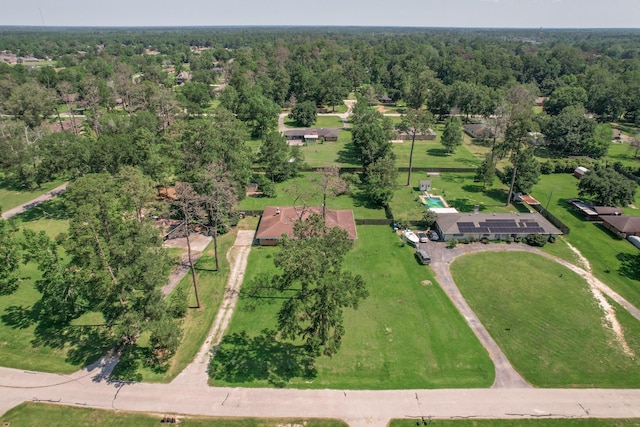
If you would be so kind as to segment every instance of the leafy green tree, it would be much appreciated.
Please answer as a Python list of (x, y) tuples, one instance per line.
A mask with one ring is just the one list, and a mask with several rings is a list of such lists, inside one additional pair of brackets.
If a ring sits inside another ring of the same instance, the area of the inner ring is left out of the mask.
[(20, 245), (16, 237), (16, 231), (8, 221), (0, 218), (0, 295), (7, 295), (16, 291), (19, 285), (20, 277), (19, 279), (18, 269), (22, 258)]
[(393, 197), (397, 183), (398, 172), (395, 164), (395, 160), (391, 157), (379, 158), (373, 163), (365, 167), (366, 192), (372, 202), (376, 205), (384, 207), (387, 206)]
[(613, 139), (613, 133), (611, 125), (607, 123), (600, 123), (602, 124), (597, 124), (594, 130), (593, 136), (585, 141), (583, 145), (583, 150), (584, 154), (590, 157), (598, 159), (606, 155)]
[(423, 215), (422, 221), (425, 227), (429, 228), (433, 226), (436, 223), (437, 219), (437, 213), (434, 211), (430, 209), (426, 209)]
[(34, 128), (38, 126), (55, 110), (56, 104), (56, 92), (52, 89), (47, 89), (35, 82), (28, 82), (13, 89), (11, 94), (5, 103), (4, 110), (9, 114), (25, 122), (29, 127)]
[(587, 102), (587, 93), (584, 88), (577, 86), (562, 86), (552, 92), (549, 98), (544, 101), (543, 105), (544, 111), (551, 115), (557, 115), (561, 113), (564, 108), (572, 106), (573, 107), (584, 107)]
[[(506, 185), (510, 185), (511, 193), (515, 192), (527, 194), (538, 181), (540, 173), (540, 163), (535, 159), (533, 148), (530, 147), (519, 152), (513, 152), (511, 162), (513, 164), (505, 166), (502, 181)], [(513, 184), (511, 185), (512, 180)]]
[(580, 181), (578, 186), (580, 196), (590, 197), (596, 204), (604, 206), (627, 206), (634, 201), (637, 188), (636, 182), (627, 178), (610, 167), (587, 172)]
[(193, 188), (191, 184), (183, 182), (178, 182), (175, 187), (176, 199), (174, 203), (183, 219), (183, 227), (187, 245), (187, 258), (191, 274), (195, 298), (196, 298), (196, 307), (200, 309), (201, 305), (197, 280), (191, 247), (191, 224), (202, 222), (205, 215), (203, 210), (201, 197)]
[(206, 216), (206, 224), (209, 228), (210, 232), (213, 236), (216, 267), (216, 271), (220, 271), (217, 234), (224, 228), (228, 228), (232, 215), (232, 211), (238, 201), (235, 187), (232, 182), (232, 178), (223, 161), (219, 161), (206, 165), (199, 176), (196, 188), (200, 196), (203, 211)]
[(412, 169), (413, 156), (415, 141), (417, 135), (424, 135), (428, 132), (433, 121), (433, 116), (428, 111), (411, 109), (404, 115), (403, 115), (400, 123), (397, 128), (402, 132), (407, 133), (411, 138), (411, 147), (409, 159), (409, 168), (407, 180), (407, 186), (410, 186)]
[(595, 143), (595, 146), (589, 146), (595, 142), (593, 138), (596, 127), (596, 123), (594, 120), (587, 118), (583, 107), (569, 106), (562, 110), (558, 115), (549, 117), (541, 120), (541, 129), (545, 136), (546, 141), (551, 150), (568, 155), (589, 155), (586, 151), (590, 151), (594, 154), (602, 153), (602, 144)]
[(271, 278), (270, 282), (278, 291), (294, 293), (283, 304), (278, 314), (278, 328), (286, 339), (304, 338), (308, 350), (314, 354), (333, 355), (339, 350), (344, 332), (343, 310), (348, 307), (357, 308), (360, 301), (369, 296), (363, 278), (342, 270), (342, 266), (345, 256), (352, 246), (346, 231), (336, 227), (328, 229), (323, 218), (319, 215), (314, 214), (305, 221), (297, 221), (294, 226), (294, 238), (282, 237), (281, 250), (274, 258), (274, 263), (282, 272)]
[(291, 113), (289, 114), (289, 118), (293, 119), (299, 126), (304, 127), (310, 127), (315, 123), (317, 115), (317, 108), (315, 104), (311, 101), (302, 101), (304, 102), (297, 103), (292, 109)]
[(194, 82), (185, 84), (181, 89), (181, 93), (185, 99), (187, 108), (193, 113), (199, 113), (210, 104), (212, 98), (207, 85), (203, 83)]
[(385, 122), (382, 114), (374, 110), (368, 106), (366, 100), (359, 98), (353, 110), (352, 142), (356, 148), (360, 161), (365, 168), (379, 159), (392, 155), (391, 147), (389, 143), (391, 130)]
[(491, 155), (487, 155), (484, 161), (480, 165), (477, 170), (474, 179), (474, 181), (483, 183), (483, 188), (485, 188), (492, 185), (495, 177), (495, 165), (491, 157)]
[(319, 96), (322, 103), (331, 106), (333, 111), (335, 111), (335, 106), (342, 104), (344, 99), (349, 95), (349, 82), (344, 76), (343, 70), (339, 66), (334, 66), (325, 71), (321, 77), (320, 90)]
[(452, 116), (446, 123), (441, 140), (441, 142), (447, 150), (447, 154), (453, 154), (458, 146), (462, 145), (463, 139), (463, 128), (462, 124), (460, 120), (457, 116)]
[(72, 214), (68, 237), (65, 241), (65, 249), (71, 260), (66, 270), (68, 277), (62, 277), (66, 282), (75, 287), (77, 302), (84, 301), (87, 309), (101, 312), (107, 325), (113, 332), (119, 343), (125, 347), (132, 346), (152, 322), (160, 320), (165, 314), (164, 303), (159, 289), (166, 281), (171, 265), (167, 252), (162, 247), (162, 239), (158, 229), (149, 221), (138, 221), (134, 209), (127, 210), (121, 196), (122, 191), (116, 180), (107, 174), (96, 174), (83, 177), (70, 184), (65, 194), (65, 200)]

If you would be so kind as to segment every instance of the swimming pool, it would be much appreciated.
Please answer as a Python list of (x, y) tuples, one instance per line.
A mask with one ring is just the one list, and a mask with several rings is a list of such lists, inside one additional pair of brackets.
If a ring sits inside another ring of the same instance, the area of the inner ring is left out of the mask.
[(427, 207), (440, 208), (444, 208), (448, 207), (442, 198), (438, 197), (426, 197), (425, 200), (425, 206)]

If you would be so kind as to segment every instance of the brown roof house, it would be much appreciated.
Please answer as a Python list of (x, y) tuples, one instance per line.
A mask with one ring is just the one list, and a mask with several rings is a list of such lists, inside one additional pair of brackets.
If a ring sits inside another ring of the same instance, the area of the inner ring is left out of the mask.
[(630, 236), (640, 236), (640, 216), (629, 216), (607, 215), (599, 217), (603, 222), (603, 226), (619, 237), (624, 239)]
[[(322, 207), (279, 207), (269, 206), (264, 209), (255, 238), (258, 244), (264, 246), (275, 246), (283, 234), (293, 237), (293, 228), (296, 221), (300, 219), (305, 220), (314, 213), (322, 215)], [(337, 227), (341, 228), (347, 231), (350, 240), (355, 240), (357, 236), (356, 226), (352, 210), (327, 210), (325, 217), (326, 226), (330, 228)]]

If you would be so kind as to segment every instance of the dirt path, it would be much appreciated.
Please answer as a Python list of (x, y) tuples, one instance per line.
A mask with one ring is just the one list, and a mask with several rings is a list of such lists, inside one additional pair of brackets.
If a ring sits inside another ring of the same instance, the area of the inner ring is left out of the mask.
[(179, 374), (171, 384), (206, 385), (208, 380), (207, 370), (212, 347), (216, 346), (220, 343), (232, 317), (238, 298), (247, 264), (248, 257), (254, 237), (255, 231), (251, 230), (239, 230), (233, 246), (226, 254), (230, 265), (230, 273), (223, 301), (207, 337), (193, 361)]
[(63, 193), (66, 189), (68, 185), (68, 182), (66, 182), (46, 193), (12, 209), (8, 209), (6, 212), (2, 212), (2, 218), (7, 219), (13, 216), (17, 215), (56, 197)]
[[(170, 274), (168, 283), (162, 287), (162, 292), (164, 296), (169, 295), (190, 269), (187, 253), (183, 253), (180, 258), (180, 263)], [(192, 252), (192, 261), (195, 263), (200, 257), (213, 238), (199, 234), (192, 234), (190, 237), (190, 241)], [(179, 238), (177, 239), (171, 239), (164, 242), (163, 246), (167, 248), (179, 248), (185, 251), (187, 250), (186, 238)]]

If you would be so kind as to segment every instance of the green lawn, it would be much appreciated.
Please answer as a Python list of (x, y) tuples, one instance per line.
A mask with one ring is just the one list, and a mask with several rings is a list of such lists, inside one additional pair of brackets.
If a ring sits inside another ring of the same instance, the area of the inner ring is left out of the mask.
[[(606, 283), (636, 306), (640, 308), (640, 273), (633, 270), (631, 261), (639, 252), (629, 241), (617, 239), (599, 224), (585, 220), (566, 203), (568, 199), (578, 197), (577, 180), (570, 174), (541, 175), (540, 182), (533, 188), (532, 195), (572, 230), (565, 238), (568, 242), (580, 250), (585, 257), (589, 260), (594, 273), (599, 279)], [(640, 209), (625, 208), (625, 215), (640, 215)], [(640, 193), (637, 193), (634, 205), (640, 207)]]
[(636, 149), (630, 146), (631, 145), (627, 142), (620, 143), (610, 144), (608, 152), (605, 158), (607, 161), (607, 163), (613, 163), (620, 162), (626, 166), (630, 166), (636, 168), (640, 167), (640, 157), (635, 157)]
[[(241, 359), (234, 362), (253, 367), (234, 376), (222, 376), (213, 380), (213, 384), (221, 386), (287, 386), (299, 388), (378, 389), (444, 388), (453, 387), (489, 387), (494, 379), (494, 369), (487, 354), (447, 296), (437, 284), (429, 267), (420, 265), (414, 260), (412, 248), (405, 246), (387, 226), (360, 226), (354, 250), (347, 255), (345, 264), (352, 273), (361, 274), (368, 285), (370, 295), (357, 310), (345, 310), (345, 333), (340, 351), (331, 358), (321, 357), (316, 361), (317, 373), (305, 376), (299, 347), (271, 340), (270, 336), (260, 334), (263, 329), (276, 327), (275, 317), (281, 298), (253, 300), (242, 295), (224, 342), (238, 342), (236, 349)], [(271, 247), (254, 247), (250, 255), (245, 284), (261, 273), (273, 271), (273, 257), (278, 249)], [(247, 331), (249, 339), (243, 343), (239, 334)], [(422, 284), (427, 279), (431, 284)]]
[[(162, 425), (161, 421), (164, 415), (119, 411), (113, 411), (29, 402), (20, 405), (10, 410), (0, 417), (0, 422), (7, 426), (30, 426), (45, 425), (50, 427), (65, 426), (98, 426), (102, 427), (121, 426), (125, 427), (152, 426)], [(347, 425), (340, 420), (322, 419), (267, 419), (245, 418), (221, 418), (194, 416), (178, 416), (179, 424), (183, 426), (249, 427), (261, 427), (293, 425), (303, 425), (309, 427), (342, 427)]]
[[(544, 427), (552, 425), (555, 427), (637, 427), (640, 423), (640, 419), (609, 419), (587, 418), (577, 419), (555, 418), (546, 418), (542, 419), (506, 419), (502, 420), (492, 419), (481, 419), (449, 420), (435, 419), (431, 422), (438, 427), (540, 427)], [(415, 427), (417, 420), (414, 419), (410, 420), (392, 420), (389, 425), (391, 427)]]
[(3, 212), (27, 202), (53, 189), (62, 184), (65, 180), (58, 180), (42, 184), (41, 188), (37, 189), (29, 190), (22, 188), (0, 175), (0, 208)]
[(474, 173), (443, 173), (439, 176), (428, 176), (426, 172), (414, 172), (411, 176), (411, 185), (406, 187), (407, 173), (400, 173), (397, 181), (398, 185), (390, 205), (394, 217), (415, 220), (421, 219), (425, 208), (418, 197), (421, 193), (419, 187), (419, 180), (432, 180), (432, 194), (443, 196), (450, 207), (454, 207), (461, 212), (473, 212), (474, 205), (478, 204), (481, 212), (510, 212), (527, 211), (520, 203), (505, 208), (505, 203), (507, 196), (508, 188), (496, 179), (493, 186), (483, 189), (482, 184), (473, 181)]
[[(468, 144), (464, 144), (458, 147), (453, 154), (447, 154), (446, 150), (440, 141), (444, 126), (439, 124), (432, 127), (436, 134), (436, 139), (431, 141), (416, 141), (414, 146), (413, 163), (413, 167), (461, 167), (463, 168), (476, 167), (480, 164), (484, 157), (481, 155), (476, 155), (471, 152)], [(411, 140), (400, 143), (393, 143), (393, 150), (396, 155), (396, 163), (398, 167), (408, 167), (411, 145)]]
[[(237, 209), (240, 210), (258, 210), (262, 209), (266, 206), (290, 206), (294, 204), (298, 206), (306, 205), (309, 206), (320, 206), (322, 202), (322, 197), (313, 181), (319, 175), (315, 173), (304, 173), (299, 177), (276, 184), (277, 195), (273, 198), (255, 197), (247, 197), (240, 202)], [(372, 206), (361, 189), (353, 189), (353, 195), (343, 195), (336, 198), (328, 197), (327, 202), (327, 206), (331, 209), (353, 209), (355, 218), (385, 218), (385, 214), (383, 209)]]
[[(625, 354), (612, 331), (603, 324), (603, 313), (584, 279), (559, 264), (535, 254), (521, 252), (485, 253), (463, 256), (451, 264), (453, 278), (469, 304), (518, 372), (535, 387), (598, 387), (637, 388), (640, 384), (640, 362), (634, 355), (640, 353), (638, 335), (640, 324), (623, 315), (620, 320), (633, 355)], [(499, 270), (496, 265), (509, 266)]]
[[(343, 123), (341, 118), (337, 116), (317, 116), (315, 123), (309, 127), (318, 128), (343, 128)], [(285, 126), (289, 128), (299, 128), (301, 127), (293, 120), (287, 117), (286, 117), (284, 121)]]

